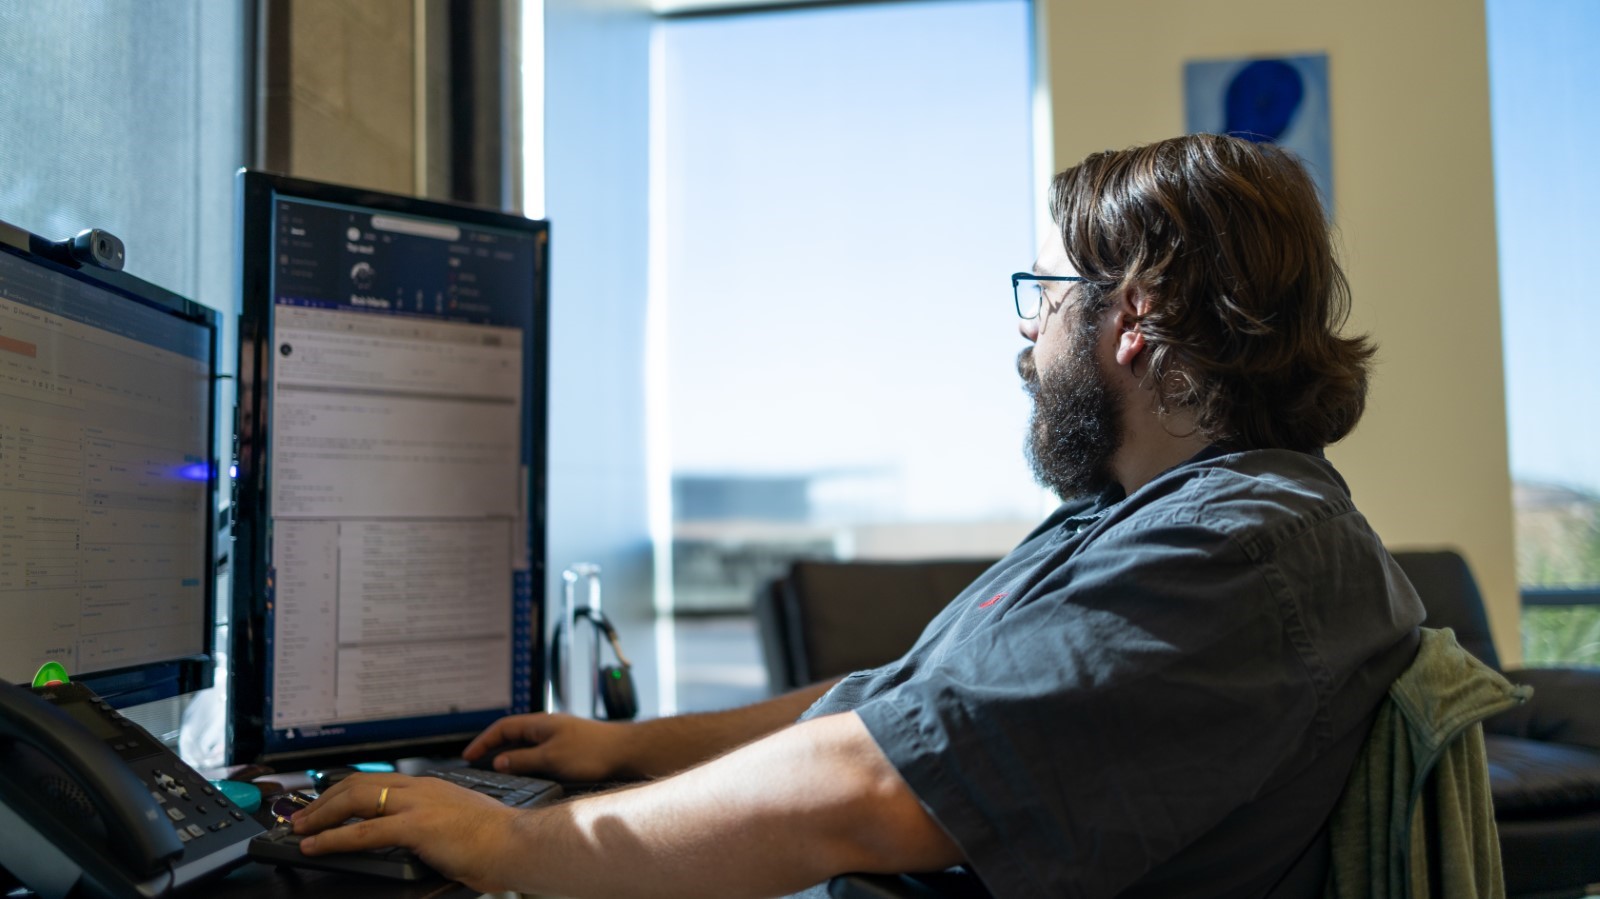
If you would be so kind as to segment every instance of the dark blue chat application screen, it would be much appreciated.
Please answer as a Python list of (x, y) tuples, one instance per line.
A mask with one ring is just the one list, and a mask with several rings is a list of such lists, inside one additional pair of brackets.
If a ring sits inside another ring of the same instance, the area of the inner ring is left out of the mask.
[(276, 229), (277, 251), (275, 298), (277, 302), (441, 318), (466, 323), (521, 325), (528, 306), (525, 298), (534, 275), (536, 247), (531, 235), (286, 199), (278, 203)]
[(534, 520), (530, 488), (537, 465), (534, 422), (542, 412), (542, 360), (534, 347), (543, 234), (281, 196), (274, 202), (268, 503), (270, 518), (266, 751), (282, 753), (375, 745), (430, 734), (471, 734), (503, 714), (533, 709), (538, 697), (533, 648)]

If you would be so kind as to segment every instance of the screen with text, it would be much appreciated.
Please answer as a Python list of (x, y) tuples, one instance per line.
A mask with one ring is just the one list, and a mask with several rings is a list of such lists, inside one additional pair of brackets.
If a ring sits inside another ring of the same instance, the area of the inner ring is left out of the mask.
[(42, 661), (58, 661), (74, 676), (127, 668), (208, 653), (209, 545), (212, 488), (211, 379), (214, 333), (207, 325), (182, 318), (0, 251), (0, 678), (27, 684)]
[(530, 354), (536, 250), (533, 234), (281, 196), (274, 202), (267, 480), (270, 601), (267, 751), (397, 740), (420, 734), (471, 731), (507, 712), (527, 710), (537, 690), (530, 647), (532, 584), (529, 495), (531, 440), (529, 390), (542, 390)]

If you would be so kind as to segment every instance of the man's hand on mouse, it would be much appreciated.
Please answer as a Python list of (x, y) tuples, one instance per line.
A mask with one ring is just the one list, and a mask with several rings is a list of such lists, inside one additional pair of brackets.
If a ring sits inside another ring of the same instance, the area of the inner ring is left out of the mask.
[[(500, 870), (505, 859), (515, 857), (512, 821), (521, 812), (503, 805), (499, 800), (434, 778), (389, 774), (354, 774), (331, 786), (316, 801), (293, 816), (294, 833), (304, 836), (300, 847), (307, 856), (404, 845), (445, 876), (487, 893), (506, 890)], [(352, 818), (364, 819), (354, 823), (342, 824)]]
[(592, 720), (565, 714), (532, 713), (501, 718), (474, 739), (463, 752), (463, 757), (473, 762), (495, 752), (494, 771), (535, 774), (566, 782), (598, 782), (635, 776), (628, 755), (631, 740), (630, 724)]

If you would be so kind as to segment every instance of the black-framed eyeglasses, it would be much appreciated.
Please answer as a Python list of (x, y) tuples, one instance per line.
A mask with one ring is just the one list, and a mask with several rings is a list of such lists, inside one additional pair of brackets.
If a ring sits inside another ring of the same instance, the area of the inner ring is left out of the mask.
[(1046, 284), (1052, 282), (1089, 282), (1087, 278), (1080, 276), (1058, 276), (1038, 275), (1019, 271), (1010, 276), (1016, 312), (1024, 321), (1038, 317), (1044, 301)]

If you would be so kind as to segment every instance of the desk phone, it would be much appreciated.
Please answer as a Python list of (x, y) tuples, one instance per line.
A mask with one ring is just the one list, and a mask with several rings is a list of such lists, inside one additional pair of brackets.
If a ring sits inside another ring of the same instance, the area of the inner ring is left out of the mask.
[(44, 899), (73, 895), (127, 899), (155, 899), (244, 861), (249, 840), (264, 831), (169, 749), (82, 684), (66, 683), (25, 689), (0, 680), (0, 834), (0, 864)]

